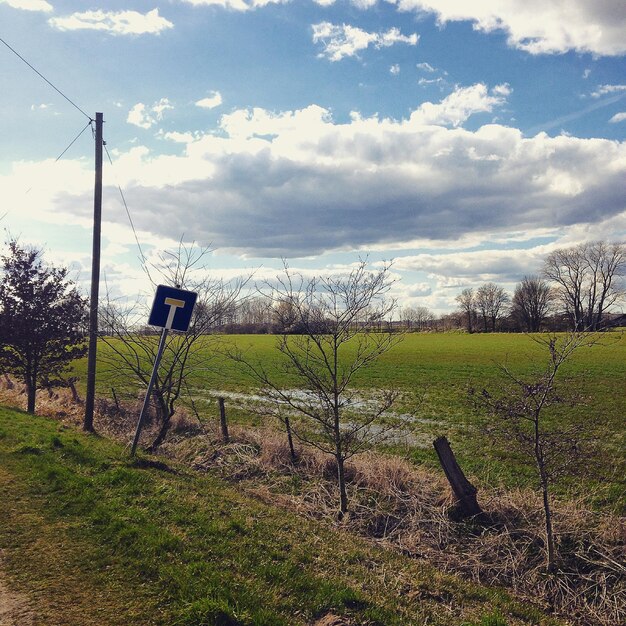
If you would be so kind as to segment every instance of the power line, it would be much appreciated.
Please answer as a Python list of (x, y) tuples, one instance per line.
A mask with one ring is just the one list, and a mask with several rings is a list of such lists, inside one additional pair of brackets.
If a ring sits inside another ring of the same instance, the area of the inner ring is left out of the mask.
[[(147, 259), (144, 254), (140, 243), (138, 237), (126, 200), (124, 194), (120, 185), (116, 183), (124, 206), (126, 211), (129, 222), (130, 223), (143, 265), (147, 268)], [(105, 143), (104, 148), (111, 166), (114, 167), (111, 157)]]
[(93, 123), (94, 120), (88, 114), (66, 95), (32, 65), (21, 55), (3, 39), (0, 36), (0, 42), (6, 46), (11, 51), (39, 76), (73, 106)]
[[(55, 160), (56, 164), (63, 156), (80, 137), (85, 131), (88, 127), (92, 126), (93, 131), (92, 121), (94, 120), (90, 120), (87, 124), (79, 133), (61, 153)], [(33, 187), (29, 187), (25, 194), (26, 196), (31, 191)]]
[(88, 127), (92, 126), (92, 124), (93, 120), (90, 120), (87, 124), (80, 132), (63, 151), (55, 160), (55, 163), (59, 161), (63, 156), (80, 137), (85, 131)]

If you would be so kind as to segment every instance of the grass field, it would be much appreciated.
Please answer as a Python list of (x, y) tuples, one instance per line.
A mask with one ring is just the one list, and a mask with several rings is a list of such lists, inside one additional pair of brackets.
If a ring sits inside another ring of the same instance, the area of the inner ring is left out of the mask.
[(36, 626), (165, 626), (310, 625), (331, 614), (349, 618), (352, 624), (386, 625), (417, 624), (480, 626), (559, 623), (527, 605), (513, 601), (502, 591), (482, 587), (439, 572), (425, 564), (348, 535), (340, 529), (291, 514), (233, 484), (144, 457), (132, 462), (120, 446), (101, 438), (83, 434), (53, 421), (0, 407), (0, 500), (7, 505), (0, 506), (0, 548), (3, 574), (9, 587), (32, 599)]
[[(498, 390), (503, 388), (504, 380), (499, 366), (504, 364), (517, 374), (528, 374), (542, 366), (547, 360), (547, 349), (529, 336), (513, 334), (415, 333), (406, 335), (403, 341), (358, 375), (354, 383), (366, 394), (368, 390), (393, 387), (407, 393), (396, 410), (410, 413), (415, 417), (406, 446), (396, 446), (394, 451), (431, 464), (437, 463), (429, 442), (436, 436), (443, 434), (449, 438), (467, 470), (485, 480), (511, 485), (532, 483), (534, 472), (518, 463), (507, 449), (492, 446), (481, 434), (480, 426), (485, 419), (473, 409), (468, 400), (468, 386)], [(605, 334), (597, 345), (580, 348), (562, 370), (561, 380), (564, 387), (576, 392), (580, 402), (557, 415), (560, 420), (576, 419), (588, 421), (601, 437), (603, 454), (599, 455), (595, 478), (584, 481), (562, 481), (561, 490), (574, 489), (578, 495), (594, 492), (594, 502), (620, 508), (624, 503), (624, 462), (626, 399), (626, 337), (618, 332)], [(297, 385), (297, 381), (283, 373), (280, 356), (275, 348), (276, 337), (264, 335), (207, 337), (202, 350), (202, 366), (192, 379), (191, 385), (197, 408), (204, 419), (214, 419), (215, 411), (214, 397), (222, 392), (254, 393), (256, 385), (235, 362), (214, 353), (214, 347), (233, 343), (246, 352), (250, 359), (262, 363), (273, 372), (280, 383), (289, 387)], [(121, 382), (115, 371), (102, 364), (98, 376), (98, 392), (110, 397), (114, 387), (117, 394), (130, 396), (140, 391), (133, 381), (125, 379)], [(246, 412), (245, 403), (232, 401), (229, 407), (230, 419), (244, 421), (259, 420)], [(77, 373), (84, 379), (85, 363), (77, 363)], [(101, 355), (106, 355), (107, 348), (101, 345)]]

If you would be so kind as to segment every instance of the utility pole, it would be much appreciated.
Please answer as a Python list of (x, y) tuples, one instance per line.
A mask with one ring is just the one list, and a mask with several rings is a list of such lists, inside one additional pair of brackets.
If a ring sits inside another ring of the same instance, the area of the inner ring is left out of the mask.
[(103, 113), (97, 112), (96, 116), (95, 141), (95, 174), (94, 197), (94, 215), (92, 261), (90, 305), (87, 386), (83, 427), (85, 431), (94, 432), (93, 418), (95, 398), (96, 364), (98, 332), (98, 304), (100, 269), (101, 235), (102, 189), (103, 141)]

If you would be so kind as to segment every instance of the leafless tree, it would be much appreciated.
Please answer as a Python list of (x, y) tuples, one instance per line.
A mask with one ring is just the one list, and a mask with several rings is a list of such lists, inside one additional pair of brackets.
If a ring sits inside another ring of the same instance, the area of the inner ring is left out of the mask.
[(417, 306), (413, 307), (407, 307), (403, 308), (400, 314), (401, 321), (403, 322), (408, 330), (416, 329), (421, 331), (425, 330), (431, 326), (435, 319), (433, 314), (426, 306)]
[(474, 329), (474, 321), (476, 317), (476, 305), (475, 294), (473, 288), (466, 288), (458, 295), (457, 295), (455, 299), (458, 304), (460, 309), (466, 317), (467, 329), (469, 333), (472, 333)]
[(480, 312), (483, 319), (483, 323), (485, 332), (490, 328), (491, 332), (496, 332), (496, 325), (498, 320), (506, 310), (506, 306), (510, 299), (509, 296), (503, 288), (491, 282), (482, 285), (477, 289), (474, 300), (476, 306)]
[(555, 335), (534, 340), (547, 350), (548, 357), (544, 366), (536, 373), (525, 377), (516, 374), (505, 366), (501, 366), (505, 385), (495, 393), (484, 389), (478, 394), (472, 389), (472, 394), (478, 406), (489, 413), (494, 419), (488, 430), (498, 440), (522, 453), (522, 460), (534, 466), (543, 502), (545, 528), (546, 568), (549, 572), (555, 569), (557, 562), (557, 554), (551, 504), (551, 488), (558, 477), (575, 471), (584, 464), (584, 447), (592, 441), (593, 424), (566, 418), (558, 412), (558, 407), (577, 402), (566, 382), (562, 381), (557, 390), (557, 379), (562, 367), (578, 349), (598, 343), (598, 338), (595, 334), (573, 332), (565, 335)]
[(624, 295), (623, 285), (617, 283), (626, 270), (626, 248), (623, 244), (598, 241), (553, 251), (548, 257), (544, 265), (544, 276), (557, 284), (558, 294), (565, 310), (571, 319), (574, 330), (596, 330), (601, 328), (605, 312)]
[[(158, 427), (158, 433), (149, 447), (153, 451), (164, 441), (178, 402), (183, 394), (188, 392), (190, 384), (199, 371), (207, 369), (210, 356), (210, 332), (221, 325), (236, 303), (245, 280), (229, 283), (207, 277), (204, 259), (210, 250), (181, 243), (177, 250), (165, 252), (152, 270), (163, 284), (198, 292), (198, 296), (189, 329), (186, 333), (170, 332), (167, 339), (152, 394)], [(114, 379), (120, 381), (121, 387), (127, 387), (129, 381), (147, 387), (158, 350), (158, 341), (156, 329), (147, 329), (144, 325), (148, 315), (148, 309), (145, 305), (136, 303), (129, 306), (107, 301), (102, 313), (104, 335), (100, 338), (109, 348), (101, 351), (101, 360)]]
[(283, 272), (272, 289), (271, 296), (277, 310), (286, 312), (292, 328), (296, 325), (300, 334), (292, 334), (285, 329), (277, 340), (277, 349), (284, 356), (284, 370), (300, 382), (299, 389), (288, 389), (276, 382), (275, 376), (260, 363), (251, 361), (241, 349), (230, 353), (262, 387), (264, 396), (274, 402), (276, 415), (285, 423), (284, 416), (299, 416), (299, 420), (292, 421), (289, 426), (297, 438), (334, 457), (337, 473), (341, 518), (348, 510), (345, 464), (348, 459), (384, 436), (386, 428), (378, 424), (379, 418), (391, 407), (397, 396), (395, 391), (382, 391), (377, 396), (363, 400), (354, 392), (353, 384), (356, 374), (369, 366), (400, 341), (401, 335), (376, 330), (378, 321), (386, 319), (395, 306), (395, 302), (384, 299), (391, 286), (390, 266), (386, 264), (376, 271), (369, 271), (362, 260), (347, 274), (308, 278), (292, 273), (286, 264)]
[(238, 309), (238, 319), (239, 323), (245, 326), (253, 328), (270, 327), (272, 322), (272, 314), (271, 303), (267, 298), (260, 296), (249, 298), (243, 301)]
[(451, 331), (461, 329), (464, 325), (465, 314), (458, 311), (454, 311), (449, 313), (441, 315), (435, 323), (437, 329), (443, 331)]
[(541, 325), (549, 313), (555, 296), (554, 292), (547, 282), (539, 277), (535, 276), (525, 276), (520, 283), (517, 284), (512, 301), (512, 312), (513, 316), (524, 328), (528, 332), (537, 332), (541, 329)]

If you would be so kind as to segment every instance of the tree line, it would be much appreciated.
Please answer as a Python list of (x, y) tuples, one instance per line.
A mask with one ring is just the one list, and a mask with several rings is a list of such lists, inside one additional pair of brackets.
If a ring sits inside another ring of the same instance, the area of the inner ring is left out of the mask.
[[(466, 288), (456, 297), (457, 311), (438, 316), (425, 306), (407, 306), (394, 311), (394, 317), (384, 320), (377, 317), (377, 324), (381, 327), (411, 331), (446, 331), (464, 329), (470, 332), (520, 332), (600, 330), (613, 324), (618, 316), (611, 309), (622, 301), (625, 293), (623, 279), (626, 268), (626, 248), (623, 244), (599, 241), (553, 251), (547, 256), (540, 273), (523, 277), (511, 294), (494, 282), (487, 282), (476, 288)], [(216, 320), (220, 333), (259, 333), (276, 334), (285, 332), (295, 334), (303, 333), (303, 327), (292, 306), (284, 302), (277, 303), (264, 294), (232, 303), (231, 307), (223, 309), (220, 319)], [(361, 314), (364, 321), (367, 317), (367, 310)]]
[(491, 281), (476, 288), (466, 288), (456, 298), (460, 313), (459, 322), (463, 322), (468, 332), (518, 331), (535, 332), (547, 330), (597, 331), (609, 326), (616, 321), (616, 316), (610, 313), (612, 307), (623, 299), (625, 292), (622, 278), (626, 269), (626, 247), (622, 244), (597, 241), (554, 251), (547, 256), (540, 275), (525, 276), (516, 286), (512, 296), (501, 287)]

